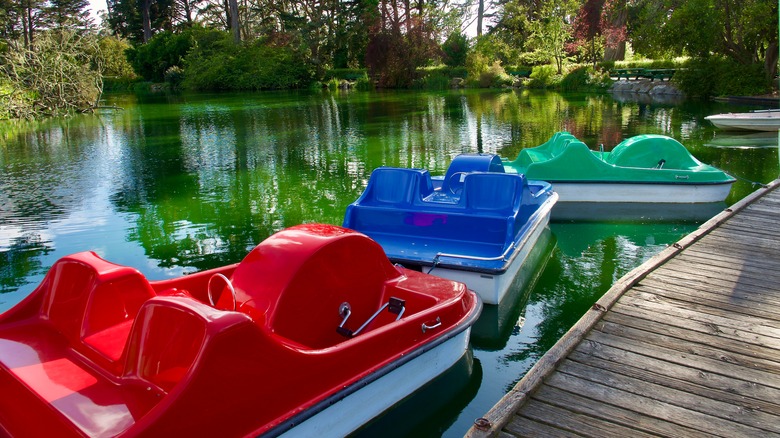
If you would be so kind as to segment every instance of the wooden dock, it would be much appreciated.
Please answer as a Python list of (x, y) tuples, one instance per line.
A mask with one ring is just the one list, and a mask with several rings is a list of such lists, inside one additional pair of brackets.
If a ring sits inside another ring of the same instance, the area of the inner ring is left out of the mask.
[(477, 420), (466, 436), (540, 436), (647, 437), (651, 436), (756, 437), (780, 436), (780, 237), (780, 180), (776, 180), (728, 209), (618, 281), (484, 418)]

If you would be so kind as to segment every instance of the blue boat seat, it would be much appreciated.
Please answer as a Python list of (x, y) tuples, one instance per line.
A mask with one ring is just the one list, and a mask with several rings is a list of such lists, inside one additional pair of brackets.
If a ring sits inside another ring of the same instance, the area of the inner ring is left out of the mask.
[(376, 199), (378, 176), (385, 173), (390, 169), (379, 169), (372, 176), (367, 189), (358, 201), (348, 207), (345, 215), (344, 226), (358, 230), (386, 243), (390, 240), (414, 238), (420, 241), (439, 240), (428, 248), (441, 247), (442, 242), (448, 242), (448, 246), (457, 242), (469, 242), (480, 245), (497, 246), (497, 251), (514, 238), (514, 232), (519, 231), (519, 223), (525, 220), (525, 210), (521, 208), (524, 192), (531, 196), (530, 191), (523, 190), (528, 183), (523, 175), (489, 172), (474, 172), (465, 174), (463, 181), (463, 193), (459, 196), (420, 196), (428, 191), (415, 185), (424, 181), (428, 174), (406, 169), (396, 170), (419, 175), (422, 179), (406, 181), (412, 187), (402, 188), (398, 180), (394, 189), (409, 195), (410, 203), (382, 203)]
[(367, 205), (391, 205), (395, 206), (410, 205), (417, 199), (422, 199), (433, 193), (433, 188), (428, 170), (415, 169), (380, 167), (373, 171), (367, 187), (361, 198), (361, 202)]
[(516, 209), (521, 199), (523, 185), (527, 183), (524, 176), (498, 173), (475, 173), (467, 175), (465, 179), (464, 195), (466, 208), (473, 210), (478, 210), (483, 213), (492, 212), (496, 214), (509, 215)]
[(503, 165), (499, 156), (494, 154), (460, 154), (453, 159), (448, 168), (442, 183), (442, 190), (449, 193), (458, 194), (462, 190), (465, 177), (465, 175), (474, 172), (490, 172), (505, 173)]

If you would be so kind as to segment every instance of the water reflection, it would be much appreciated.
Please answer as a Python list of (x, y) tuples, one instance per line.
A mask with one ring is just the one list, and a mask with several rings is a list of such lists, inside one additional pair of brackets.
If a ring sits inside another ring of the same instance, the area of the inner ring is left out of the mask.
[[(0, 268), (0, 312), (8, 308), (30, 292), (58, 257), (90, 249), (111, 261), (137, 268), (154, 280), (240, 261), (250, 248), (277, 230), (304, 222), (341, 223), (345, 207), (360, 195), (372, 170), (381, 165), (425, 168), (442, 175), (452, 158), (462, 152), (493, 152), (513, 158), (521, 148), (542, 144), (557, 130), (569, 130), (594, 148), (602, 142), (607, 150), (629, 136), (644, 133), (668, 134), (683, 142), (699, 160), (720, 167), (739, 178), (726, 202), (731, 204), (779, 175), (776, 148), (733, 149), (707, 146), (718, 135), (703, 116), (729, 110), (723, 103), (685, 103), (675, 105), (616, 101), (611, 96), (507, 91), (491, 92), (469, 90), (440, 92), (330, 93), (283, 92), (234, 95), (112, 95), (106, 102), (124, 109), (33, 124), (0, 124)], [(430, 432), (459, 437), (569, 328), (616, 279), (692, 229), (697, 224), (615, 224), (552, 223), (554, 246), (536, 272), (528, 272), (534, 286), (518, 289), (514, 304), (497, 310), (488, 330), (475, 329), (475, 363), (479, 364), (478, 384), (471, 383), (458, 403), (444, 407), (443, 412), (414, 422), (439, 425)]]
[(748, 149), (759, 148), (778, 148), (778, 132), (733, 132), (721, 131), (714, 134), (711, 140), (705, 143), (705, 146), (711, 147), (724, 148)]

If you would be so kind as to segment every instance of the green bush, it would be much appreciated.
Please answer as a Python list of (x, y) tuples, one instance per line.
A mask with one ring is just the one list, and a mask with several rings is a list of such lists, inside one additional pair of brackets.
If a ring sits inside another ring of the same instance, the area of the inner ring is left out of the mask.
[(479, 85), (483, 88), (499, 88), (503, 86), (507, 86), (512, 85), (513, 81), (512, 77), (508, 75), (504, 69), (498, 61), (495, 61), (488, 69), (480, 74), (479, 79)]
[(548, 88), (556, 86), (561, 82), (562, 76), (557, 74), (557, 70), (555, 66), (551, 65), (543, 65), (534, 67), (530, 76), (530, 80), (528, 84), (528, 88)]
[(132, 91), (137, 83), (143, 80), (139, 78), (117, 77), (104, 77), (103, 82), (103, 92), (112, 91)]
[(130, 80), (134, 79), (136, 75), (131, 64), (128, 61), (126, 54), (127, 50), (131, 48), (130, 44), (126, 40), (113, 36), (104, 36), (99, 39), (100, 55), (100, 61), (102, 64), (104, 77), (113, 79), (124, 78)]
[(340, 84), (340, 80), (335, 78), (333, 78), (325, 82), (325, 87), (332, 91), (334, 91), (338, 89)]
[(369, 91), (374, 89), (374, 82), (371, 80), (366, 76), (367, 77), (360, 78), (357, 80), (356, 85), (356, 89), (360, 91)]
[(688, 61), (683, 68), (677, 71), (672, 79), (680, 89), (688, 95), (701, 97), (739, 95), (754, 95), (766, 93), (771, 89), (771, 84), (766, 78), (763, 64), (742, 64), (727, 58), (709, 58), (707, 59), (693, 59)]
[(166, 31), (157, 34), (145, 44), (130, 48), (126, 53), (128, 59), (136, 73), (147, 81), (162, 82), (165, 78), (165, 71), (174, 66), (183, 67), (185, 57), (191, 48), (195, 45), (196, 33), (208, 33), (217, 31), (195, 28), (176, 34)]
[(171, 66), (165, 73), (165, 82), (169, 84), (173, 87), (178, 87), (181, 83), (183, 79), (184, 74), (182, 68), (178, 66)]
[(468, 37), (459, 32), (453, 32), (443, 44), (441, 48), (444, 55), (443, 60), (447, 66), (452, 67), (465, 66), (467, 57), (469, 50), (469, 41)]
[(429, 71), (415, 82), (415, 88), (431, 90), (442, 90), (450, 88), (451, 78), (446, 72), (439, 69), (436, 69)]
[(599, 70), (595, 70), (590, 66), (581, 66), (575, 68), (561, 78), (559, 88), (563, 91), (597, 91), (607, 89), (612, 82), (607, 72)]
[(490, 68), (489, 58), (481, 53), (472, 50), (467, 57), (466, 63), (467, 77), (473, 80), (478, 80), (482, 73), (486, 72)]
[(184, 60), (184, 77), (182, 88), (196, 90), (258, 90), (296, 88), (305, 88), (312, 82), (313, 74), (308, 63), (301, 56), (289, 47), (267, 45), (261, 39), (244, 45), (234, 43), (230, 34), (226, 32), (219, 32), (219, 38), (210, 37), (206, 40), (199, 40)]
[(75, 29), (63, 28), (39, 32), (31, 47), (25, 47), (21, 41), (10, 41), (10, 49), (2, 54), (0, 65), (4, 67), (0, 76), (0, 115), (5, 118), (21, 118), (34, 119), (42, 116), (61, 115), (77, 111), (89, 110), (96, 104), (102, 88), (102, 73), (99, 69), (100, 62), (94, 62), (100, 52), (98, 38), (95, 34), (77, 32)]

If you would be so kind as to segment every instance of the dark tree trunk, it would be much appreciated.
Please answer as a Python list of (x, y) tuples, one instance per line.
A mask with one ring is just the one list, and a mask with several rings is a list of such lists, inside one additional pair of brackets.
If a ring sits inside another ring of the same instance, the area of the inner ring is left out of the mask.
[(482, 28), (484, 12), (484, 0), (479, 0), (478, 4), (477, 23), (477, 35), (478, 37), (482, 35)]
[[(770, 43), (767, 47), (764, 62), (765, 70), (769, 79), (774, 82), (774, 78), (776, 77), (777, 73), (777, 66), (779, 53), (778, 52), (779, 48), (776, 40)], [(773, 87), (777, 86), (777, 84), (773, 83)]]
[(152, 37), (151, 23), (150, 12), (151, 4), (151, 0), (142, 0), (142, 11), (143, 33), (143, 39), (144, 43), (148, 42)]
[(238, 12), (238, 4), (237, 0), (228, 0), (229, 8), (230, 22), (230, 26), (233, 36), (234, 42), (237, 43), (241, 42), (239, 21)]

